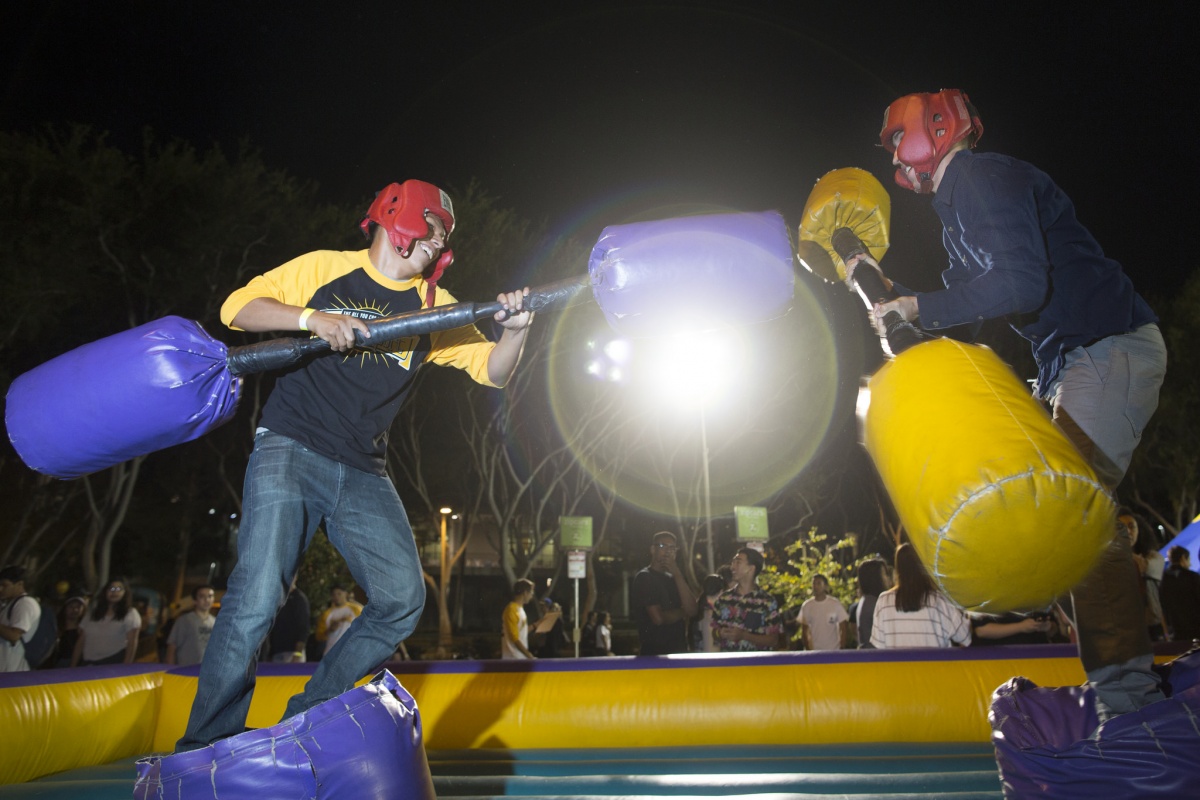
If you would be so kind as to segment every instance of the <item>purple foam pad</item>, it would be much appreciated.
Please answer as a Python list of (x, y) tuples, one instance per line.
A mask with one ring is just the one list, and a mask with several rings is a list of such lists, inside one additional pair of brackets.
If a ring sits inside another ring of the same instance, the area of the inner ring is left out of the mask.
[(71, 478), (101, 470), (129, 459), (193, 439), (224, 423), (235, 413), (241, 382), (226, 370), (226, 346), (208, 335), (198, 323), (177, 317), (167, 317), (74, 349), (18, 377), (7, 394), (6, 423), (9, 437), (22, 460), (34, 470), (59, 478)]
[(696, 216), (605, 227), (590, 256), (589, 270), (594, 296), (613, 330), (630, 337), (669, 335), (770, 320), (784, 314), (791, 308), (794, 282), (793, 253), (784, 219), (776, 211)]

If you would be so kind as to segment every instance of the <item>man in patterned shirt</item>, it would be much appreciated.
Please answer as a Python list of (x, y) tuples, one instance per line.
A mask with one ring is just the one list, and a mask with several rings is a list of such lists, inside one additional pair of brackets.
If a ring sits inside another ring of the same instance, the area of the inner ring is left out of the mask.
[(750, 548), (741, 548), (730, 563), (735, 585), (722, 593), (714, 603), (712, 623), (713, 638), (721, 652), (767, 651), (779, 649), (783, 626), (779, 605), (773, 597), (758, 587), (756, 578), (765, 564), (762, 554)]

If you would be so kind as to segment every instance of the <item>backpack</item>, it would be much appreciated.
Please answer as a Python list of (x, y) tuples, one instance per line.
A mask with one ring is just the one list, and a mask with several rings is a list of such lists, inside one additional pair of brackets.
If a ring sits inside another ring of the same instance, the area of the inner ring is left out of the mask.
[[(36, 630), (31, 638), (24, 643), (25, 651), (25, 658), (31, 670), (39, 668), (50, 656), (54, 651), (58, 642), (58, 632), (55, 614), (43, 607)], [(13, 604), (23, 599), (29, 595), (22, 595)], [(11, 620), (11, 606), (8, 616)], [(30, 597), (33, 602), (38, 602)]]

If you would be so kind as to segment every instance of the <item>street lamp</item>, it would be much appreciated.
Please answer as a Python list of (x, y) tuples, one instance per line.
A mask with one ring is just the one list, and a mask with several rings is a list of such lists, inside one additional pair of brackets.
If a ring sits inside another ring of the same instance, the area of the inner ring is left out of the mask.
[(710, 458), (707, 425), (708, 419), (734, 387), (745, 381), (746, 347), (745, 336), (736, 329), (726, 328), (701, 332), (689, 332), (675, 336), (632, 340), (621, 338), (589, 341), (586, 372), (594, 379), (625, 385), (643, 394), (643, 401), (637, 405), (695, 412), (699, 418), (701, 453), (701, 484), (708, 566), (711, 571), (715, 569), (712, 526)]
[(439, 510), (441, 515), (440, 530), (440, 556), (438, 589), (439, 631), (438, 658), (449, 658), (452, 645), (452, 632), (448, 610), (448, 590), (449, 584), (448, 561), (447, 517), (453, 513), (450, 507), (443, 506)]
[(451, 508), (443, 506), (439, 510), (441, 515), (440, 530), (440, 570), (445, 570), (448, 556), (447, 517), (453, 513)]
[(710, 572), (715, 570), (712, 528), (710, 461), (707, 432), (707, 414), (709, 409), (717, 405), (731, 385), (734, 379), (730, 366), (739, 363), (728, 332), (710, 331), (671, 338), (659, 343), (659, 350), (652, 354), (654, 368), (649, 372), (653, 377), (655, 393), (658, 397), (680, 407), (698, 410), (700, 423), (702, 472), (707, 565)]

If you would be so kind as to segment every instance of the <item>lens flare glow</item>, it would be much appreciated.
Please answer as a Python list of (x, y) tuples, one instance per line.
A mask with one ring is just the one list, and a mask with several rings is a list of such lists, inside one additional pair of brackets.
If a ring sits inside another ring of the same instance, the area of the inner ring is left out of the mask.
[(794, 309), (785, 317), (758, 325), (684, 337), (626, 340), (609, 330), (598, 307), (585, 303), (557, 315), (548, 362), (550, 398), (555, 423), (577, 458), (602, 487), (615, 493), (624, 501), (655, 513), (695, 518), (703, 515), (701, 430), (702, 418), (708, 441), (713, 515), (731, 514), (734, 505), (754, 505), (776, 494), (808, 466), (835, 427), (851, 419), (858, 373), (838, 349), (831, 318), (810, 284), (797, 280)]
[[(646, 349), (650, 361), (648, 372), (652, 396), (684, 409), (708, 408), (720, 402), (735, 378), (731, 369), (736, 363), (732, 356), (732, 333), (707, 332), (693, 336), (673, 337), (660, 342), (649, 342)], [(715, 365), (726, 365), (716, 369)]]

